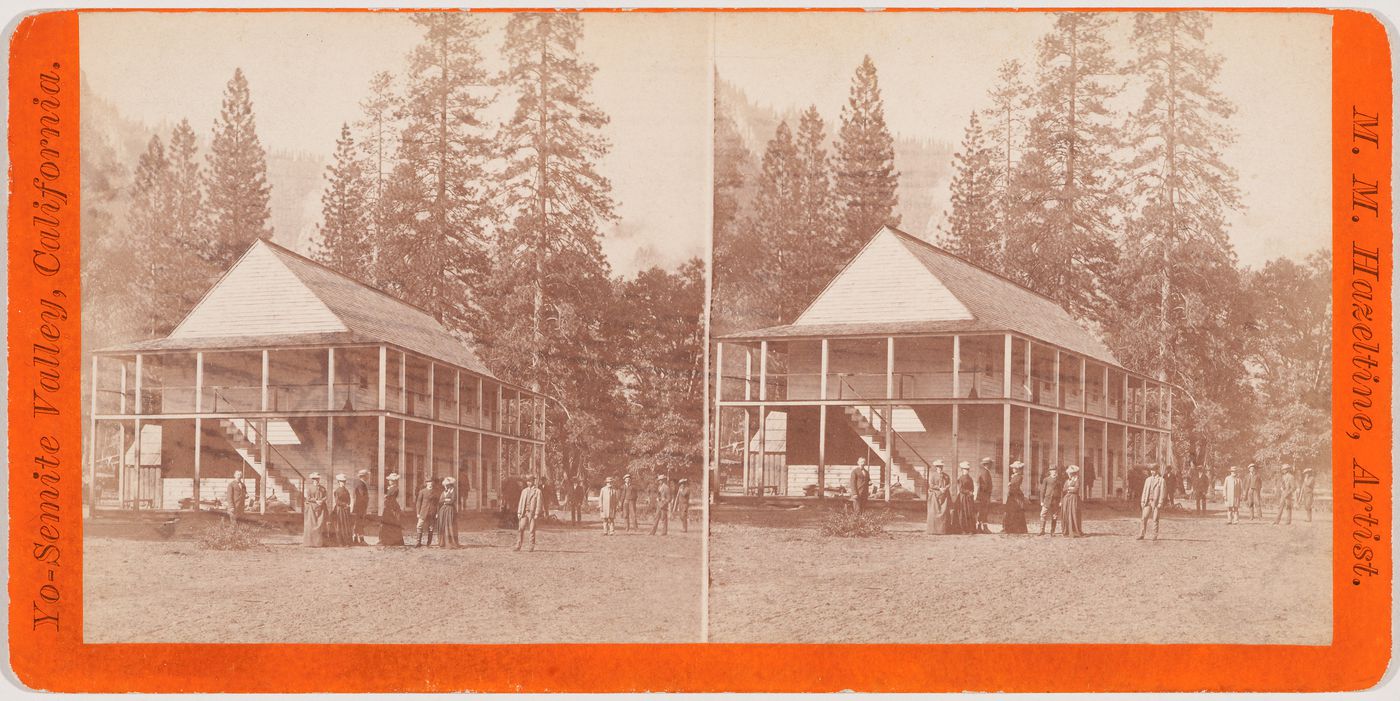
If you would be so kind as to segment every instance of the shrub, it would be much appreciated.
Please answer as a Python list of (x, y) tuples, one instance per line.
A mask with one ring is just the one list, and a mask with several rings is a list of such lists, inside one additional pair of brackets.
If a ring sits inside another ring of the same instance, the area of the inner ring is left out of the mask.
[(198, 537), (197, 544), (200, 549), (224, 551), (258, 549), (262, 547), (262, 543), (251, 529), (224, 522), (221, 522), (203, 530)]
[(824, 517), (821, 523), (821, 531), (823, 535), (839, 537), (870, 537), (885, 534), (885, 526), (889, 518), (888, 514), (885, 510), (877, 511), (868, 510), (856, 515), (853, 511), (841, 511), (833, 510)]

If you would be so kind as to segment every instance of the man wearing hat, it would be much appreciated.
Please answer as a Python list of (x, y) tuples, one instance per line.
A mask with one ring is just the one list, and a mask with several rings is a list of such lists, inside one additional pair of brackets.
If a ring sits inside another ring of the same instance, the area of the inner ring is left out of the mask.
[(991, 533), (988, 524), (988, 519), (992, 497), (993, 481), (991, 470), (994, 461), (989, 457), (983, 457), (980, 463), (974, 487), (974, 499), (976, 506), (976, 519), (975, 530), (979, 533)]
[(1239, 523), (1239, 507), (1242, 500), (1243, 485), (1239, 475), (1239, 467), (1232, 465), (1229, 469), (1229, 473), (1224, 482), (1224, 494), (1227, 511), (1227, 525), (1233, 525)]
[(858, 515), (863, 512), (868, 497), (870, 481), (870, 474), (864, 457), (860, 457), (850, 474), (849, 482), (851, 491), (850, 497), (854, 513)]
[(1040, 534), (1045, 535), (1047, 521), (1050, 527), (1049, 534), (1054, 535), (1059, 517), (1059, 511), (1062, 498), (1062, 484), (1057, 466), (1051, 465), (1046, 476), (1040, 486), (1040, 503), (1041, 507)]
[(1248, 472), (1244, 480), (1245, 500), (1250, 512), (1251, 520), (1263, 518), (1262, 493), (1262, 487), (1263, 479), (1262, 472), (1255, 463), (1250, 463), (1247, 468)]
[(599, 506), (604, 528), (604, 535), (615, 535), (614, 523), (616, 510), (618, 505), (618, 496), (617, 491), (614, 487), (614, 478), (610, 476), (605, 478), (605, 483), (600, 492)]
[(1144, 483), (1140, 503), (1142, 510), (1140, 534), (1136, 539), (1141, 541), (1145, 537), (1148, 524), (1150, 519), (1153, 527), (1153, 540), (1158, 540), (1160, 508), (1165, 497), (1165, 481), (1159, 472), (1160, 468), (1154, 463), (1148, 466), (1150, 473)]
[(437, 482), (430, 476), (418, 493), (415, 503), (417, 518), (416, 532), (417, 536), (417, 547), (422, 547), (425, 531), (427, 536), (427, 545), (431, 546), (433, 535), (437, 528), (437, 519), (440, 506), (440, 494), (437, 488)]
[(1313, 492), (1315, 485), (1315, 476), (1312, 467), (1302, 469), (1297, 501), (1298, 507), (1304, 511), (1307, 522), (1311, 522), (1311, 516), (1313, 501)]
[(356, 478), (350, 488), (351, 500), (350, 510), (352, 521), (352, 545), (366, 545), (364, 534), (366, 517), (369, 498), (368, 482), (370, 477), (370, 471), (363, 469), (357, 472)]
[(243, 480), (243, 474), (241, 470), (235, 470), (226, 490), (226, 502), (231, 523), (236, 524), (246, 508), (247, 496), (246, 486)]
[(632, 531), (638, 529), (638, 505), (639, 489), (633, 484), (629, 473), (624, 475), (620, 495), (626, 531)]
[(386, 485), (380, 517), (381, 522), (379, 532), (378, 544), (382, 546), (404, 546), (402, 522), (402, 509), (399, 502), (399, 473), (390, 473), (385, 477)]
[(690, 500), (690, 486), (688, 478), (682, 477), (677, 481), (676, 492), (674, 498), (674, 510), (680, 521), (683, 533), (688, 532), (689, 498)]
[(587, 499), (587, 489), (581, 475), (576, 474), (569, 488), (568, 497), (570, 510), (571, 522), (576, 525), (582, 523), (582, 513), (584, 505)]
[(665, 474), (657, 475), (657, 485), (655, 493), (655, 520), (650, 535), (656, 535), (659, 526), (663, 536), (668, 535), (669, 519), (669, 511), (671, 507), (672, 492)]
[(525, 536), (528, 530), (529, 538), (529, 551), (534, 551), (536, 543), (536, 520), (542, 512), (542, 498), (541, 491), (537, 484), (537, 477), (532, 474), (527, 477), (527, 486), (521, 491), (517, 507), (517, 540), (514, 547), (514, 551), (519, 551), (523, 545)]
[[(1285, 463), (1280, 481), (1279, 494), (1279, 511), (1275, 521), (1275, 525), (1282, 523), (1286, 525), (1291, 525), (1294, 500), (1296, 496), (1296, 484), (1293, 474), (1293, 467)], [(1286, 512), (1287, 520), (1283, 520)]]
[(326, 502), (327, 498), (327, 491), (321, 482), (320, 473), (314, 472), (309, 475), (310, 484), (305, 488), (303, 505), (304, 515), (304, 522), (303, 545), (310, 547), (322, 547), (324, 543), (324, 532), (327, 522)]

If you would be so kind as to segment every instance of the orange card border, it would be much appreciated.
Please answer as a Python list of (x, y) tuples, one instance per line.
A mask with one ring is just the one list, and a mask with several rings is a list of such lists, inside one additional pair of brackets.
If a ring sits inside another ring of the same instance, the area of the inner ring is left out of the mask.
[[(630, 644), (452, 645), (298, 644), (83, 644), (82, 637), (81, 467), (78, 137), (78, 17), (82, 10), (31, 15), (19, 23), (10, 46), (9, 358), (10, 664), (17, 677), (31, 688), (55, 691), (238, 692), (499, 691), (883, 691), (1337, 691), (1369, 688), (1381, 679), (1390, 660), (1392, 582), (1391, 347), (1392, 86), (1388, 40), (1382, 23), (1361, 10), (1228, 9), (1249, 12), (1313, 12), (1332, 16), (1334, 236), (1334, 637), (1329, 646), (1008, 644), (950, 645)], [(1378, 184), (1375, 211), (1365, 207), (1366, 181)], [(1356, 386), (1370, 388), (1372, 406), (1354, 405)], [(1373, 372), (1353, 361), (1367, 352), (1379, 363)]]

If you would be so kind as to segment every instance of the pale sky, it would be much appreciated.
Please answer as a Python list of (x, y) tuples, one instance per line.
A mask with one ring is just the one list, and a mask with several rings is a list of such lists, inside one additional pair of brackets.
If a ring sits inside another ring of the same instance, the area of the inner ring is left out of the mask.
[[(1006, 58), (1019, 58), (1025, 67), (1034, 67), (1035, 40), (1053, 24), (1051, 14), (1032, 12), (986, 12), (868, 13), (746, 13), (718, 17), (715, 56), (719, 77), (740, 87), (754, 102), (780, 110), (815, 104), (832, 129), (846, 100), (852, 74), (864, 55), (870, 53), (878, 69), (888, 125), (895, 134), (959, 143), (970, 112), (988, 105), (986, 91), (995, 82), (997, 66)], [(1253, 267), (1280, 255), (1299, 258), (1331, 242), (1331, 116), (1331, 18), (1322, 15), (1236, 12), (1215, 14), (1209, 41), (1224, 60), (1218, 88), (1239, 107), (1232, 121), (1239, 139), (1224, 155), (1238, 170), (1244, 211), (1231, 219), (1231, 234), (1242, 262)], [(1132, 19), (1126, 12), (1119, 21), (1125, 33)]]
[[(311, 152), (329, 159), (342, 122), (357, 120), (370, 76), (383, 69), (402, 74), (405, 55), (422, 35), (404, 14), (347, 12), (83, 13), (80, 17), (80, 52), (83, 69), (94, 92), (114, 103), (124, 116), (154, 126), (188, 117), (197, 132), (207, 136), (218, 113), (224, 87), (236, 67), (242, 67), (250, 83), (259, 133), (266, 148)], [(690, 13), (587, 15), (582, 55), (596, 66), (593, 101), (612, 118), (605, 132), (613, 148), (599, 170), (612, 181), (620, 222), (603, 243), (615, 273), (627, 275), (654, 264), (673, 267), (691, 256), (704, 256), (710, 213), (710, 18)], [(486, 13), (486, 21), (492, 29), (481, 48), (489, 66), (495, 68), (506, 14)], [(493, 109), (501, 117), (515, 106), (506, 98)], [(308, 212), (318, 216), (319, 204), (307, 202)]]

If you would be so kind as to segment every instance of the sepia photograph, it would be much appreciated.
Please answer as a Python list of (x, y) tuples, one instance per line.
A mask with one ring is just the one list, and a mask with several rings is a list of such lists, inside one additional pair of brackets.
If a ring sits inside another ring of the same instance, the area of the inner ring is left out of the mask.
[(1076, 643), (1328, 645), (1332, 639), (1331, 348), (1331, 24), (1325, 15), (1187, 12), (731, 14), (716, 19), (710, 394), (709, 638), (725, 643)]
[(691, 14), (186, 12), (80, 15), (84, 484), (82, 635), (87, 643), (699, 643), (703, 626), (704, 332), (711, 123), (710, 17)]

